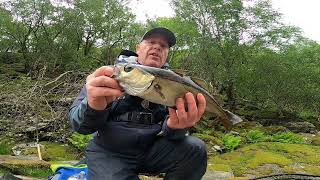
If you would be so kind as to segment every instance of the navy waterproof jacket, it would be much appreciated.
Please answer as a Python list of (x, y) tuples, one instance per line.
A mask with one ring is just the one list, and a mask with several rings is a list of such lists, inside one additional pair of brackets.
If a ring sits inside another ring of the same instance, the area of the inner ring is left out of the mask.
[[(162, 136), (171, 140), (177, 140), (185, 137), (187, 130), (185, 129), (172, 129), (168, 127), (166, 122), (168, 115), (168, 108), (162, 105), (156, 104), (150, 102), (148, 107), (143, 107), (141, 103), (143, 99), (133, 96), (127, 94), (121, 98), (119, 98), (104, 110), (101, 111), (95, 110), (89, 107), (87, 101), (87, 92), (85, 86), (71, 106), (69, 113), (69, 117), (72, 128), (76, 131), (82, 134), (95, 134), (93, 142), (109, 150), (120, 152), (126, 152), (134, 147), (138, 149), (144, 149), (154, 142), (154, 140), (160, 136)], [(122, 115), (129, 112), (139, 112), (152, 113), (154, 124), (129, 123), (127, 119), (124, 119)], [(136, 63), (136, 53), (129, 51), (123, 51), (118, 58), (118, 63)], [(166, 63), (163, 68), (169, 68)]]

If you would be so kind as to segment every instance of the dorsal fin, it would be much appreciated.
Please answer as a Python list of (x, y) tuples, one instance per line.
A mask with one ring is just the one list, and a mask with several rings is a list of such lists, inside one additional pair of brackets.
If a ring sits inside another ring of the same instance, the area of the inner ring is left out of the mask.
[(205, 80), (204, 80), (200, 78), (192, 77), (190, 77), (193, 82), (194, 82), (201, 87), (209, 92), (210, 88), (209, 82), (208, 84)]
[(188, 72), (187, 70), (181, 69), (173, 69), (171, 70), (182, 77), (187, 76)]

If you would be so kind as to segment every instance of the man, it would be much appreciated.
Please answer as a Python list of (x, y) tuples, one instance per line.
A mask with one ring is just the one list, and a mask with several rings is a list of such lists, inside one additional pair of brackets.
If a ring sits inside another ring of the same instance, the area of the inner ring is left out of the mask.
[[(206, 170), (207, 162), (207, 156), (204, 143), (198, 138), (186, 135), (186, 129), (195, 125), (200, 119), (205, 110), (206, 104), (205, 98), (201, 93), (195, 96), (191, 93), (186, 93), (185, 97), (176, 99), (176, 109), (166, 108), (165, 106), (148, 102), (138, 97), (131, 96), (124, 93), (116, 80), (111, 77), (113, 73), (113, 68), (109, 66), (105, 66), (98, 69), (87, 77), (86, 84), (73, 104), (70, 109), (69, 116), (73, 129), (78, 132), (84, 134), (89, 134), (97, 132), (93, 139), (87, 147), (86, 154), (90, 180), (101, 180), (105, 179), (118, 180), (133, 180), (138, 179), (138, 173), (149, 173), (154, 174), (165, 173), (165, 179), (188, 180), (196, 180), (201, 179)], [(136, 47), (137, 63), (149, 66), (160, 68), (164, 68), (168, 56), (169, 50), (176, 42), (176, 37), (171, 31), (165, 28), (160, 27), (149, 30), (143, 37), (142, 40)]]

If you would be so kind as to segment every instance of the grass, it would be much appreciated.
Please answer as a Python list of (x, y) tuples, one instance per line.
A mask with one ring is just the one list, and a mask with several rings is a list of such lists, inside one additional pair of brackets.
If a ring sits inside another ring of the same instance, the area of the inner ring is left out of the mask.
[(13, 166), (5, 167), (6, 168), (2, 167), (0, 169), (0, 175), (3, 175), (10, 172), (11, 173), (13, 174), (27, 176), (39, 178), (45, 178), (53, 174), (50, 168), (40, 167), (24, 165), (25, 166), (17, 165), (11, 165)]
[(7, 144), (4, 144), (0, 143), (0, 155), (6, 155), (11, 153), (11, 146)]
[(0, 155), (6, 155), (11, 154), (11, 152), (12, 144), (10, 144), (8, 139), (1, 139), (0, 142)]

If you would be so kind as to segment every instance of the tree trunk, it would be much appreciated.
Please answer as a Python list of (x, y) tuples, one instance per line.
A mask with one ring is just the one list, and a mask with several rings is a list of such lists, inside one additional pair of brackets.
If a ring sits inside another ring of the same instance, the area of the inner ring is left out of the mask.
[(227, 82), (226, 92), (227, 98), (227, 104), (230, 110), (233, 111), (235, 110), (236, 106), (235, 92), (234, 85), (234, 81), (230, 79)]

